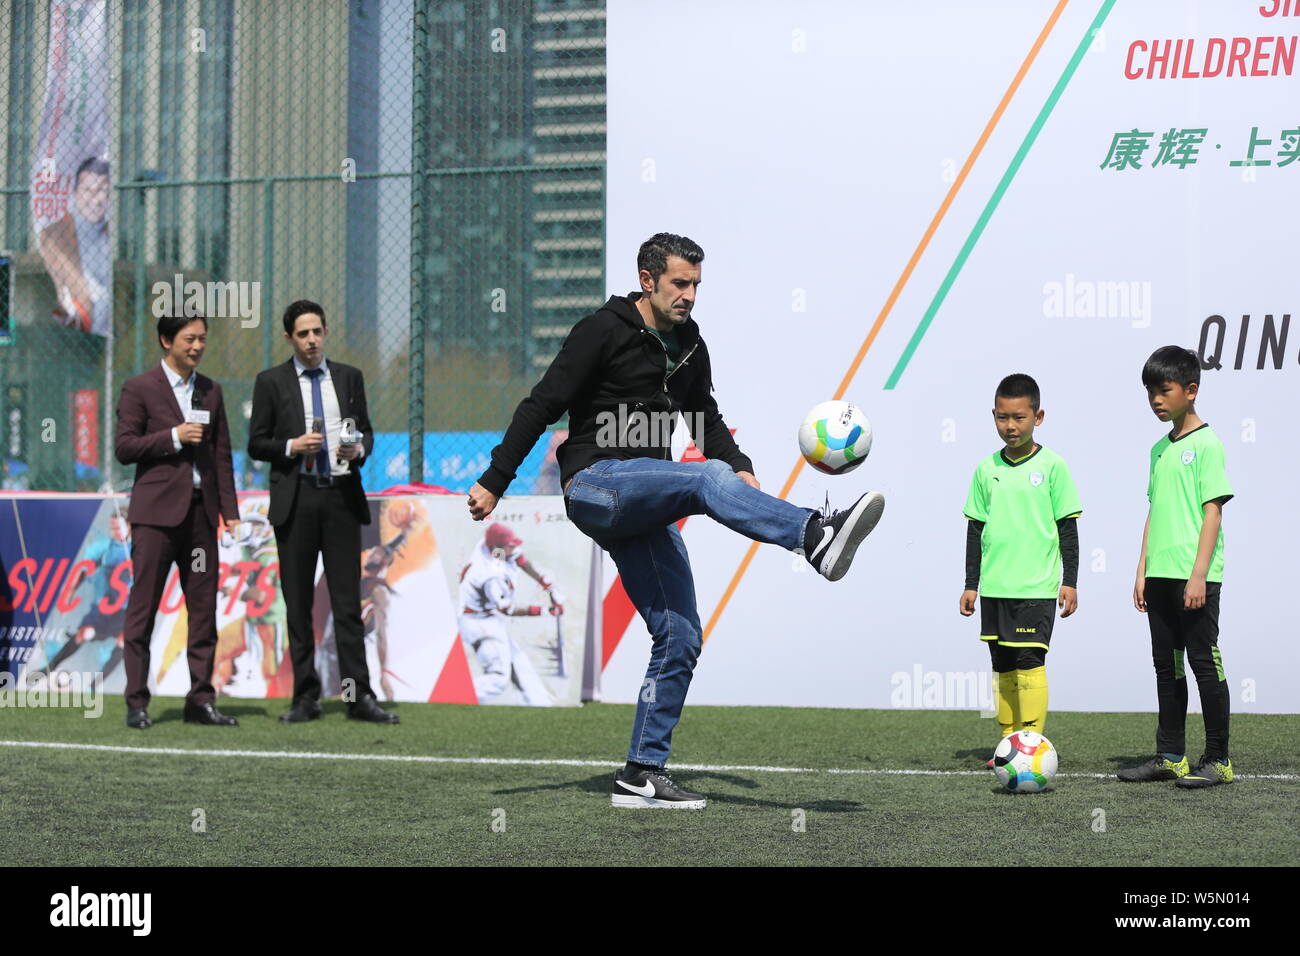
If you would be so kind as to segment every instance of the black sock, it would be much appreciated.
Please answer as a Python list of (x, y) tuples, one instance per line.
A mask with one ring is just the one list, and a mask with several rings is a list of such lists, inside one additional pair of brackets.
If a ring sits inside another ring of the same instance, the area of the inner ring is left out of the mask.
[(1188, 700), (1188, 689), (1186, 677), (1169, 680), (1157, 680), (1158, 711), (1157, 752), (1186, 753), (1185, 738), (1185, 728)]
[(1230, 694), (1226, 680), (1216, 681), (1198, 685), (1203, 714), (1206, 742), (1205, 749), (1207, 757), (1223, 762), (1228, 760), (1230, 705)]

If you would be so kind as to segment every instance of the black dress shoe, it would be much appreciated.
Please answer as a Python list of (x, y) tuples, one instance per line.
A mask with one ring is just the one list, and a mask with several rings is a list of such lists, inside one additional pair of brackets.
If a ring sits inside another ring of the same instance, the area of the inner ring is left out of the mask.
[(286, 723), (304, 722), (319, 719), (321, 715), (321, 708), (319, 704), (307, 698), (303, 698), (295, 702), (290, 711), (280, 715), (279, 721)]
[(395, 724), (400, 722), (399, 715), (382, 709), (373, 695), (366, 695), (357, 702), (349, 706), (347, 715), (349, 719), (369, 721), (370, 722)]
[(197, 705), (186, 703), (184, 711), (184, 722), (216, 726), (238, 726), (238, 720), (232, 716), (224, 715), (217, 711), (212, 703), (197, 704)]
[(147, 729), (152, 726), (152, 722), (145, 708), (129, 708), (126, 720), (127, 727), (134, 729)]

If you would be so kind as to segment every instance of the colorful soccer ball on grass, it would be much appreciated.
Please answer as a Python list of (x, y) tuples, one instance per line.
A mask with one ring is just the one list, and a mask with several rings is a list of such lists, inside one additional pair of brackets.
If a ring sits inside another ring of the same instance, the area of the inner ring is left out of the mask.
[(1017, 731), (1005, 737), (997, 746), (994, 756), (994, 773), (1000, 783), (1009, 791), (1031, 793), (1045, 790), (1056, 773), (1058, 762), (1057, 751), (1048, 739), (1040, 734), (1030, 731)]
[(815, 468), (827, 474), (842, 475), (854, 469), (864, 461), (872, 446), (872, 432), (870, 422), (859, 408), (845, 401), (829, 401), (817, 405), (808, 413), (799, 429), (799, 446), (804, 458)]

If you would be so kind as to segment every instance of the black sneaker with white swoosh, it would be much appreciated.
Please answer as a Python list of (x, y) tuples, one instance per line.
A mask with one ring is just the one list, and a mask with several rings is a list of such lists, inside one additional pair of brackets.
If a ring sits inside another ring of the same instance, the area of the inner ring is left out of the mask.
[(611, 797), (612, 805), (616, 807), (637, 808), (704, 809), (707, 801), (703, 795), (682, 790), (668, 776), (666, 770), (634, 766), (629, 764), (617, 772)]
[(838, 581), (847, 571), (859, 545), (878, 523), (883, 513), (885, 501), (883, 495), (878, 492), (870, 492), (861, 496), (849, 510), (829, 512), (829, 507), (822, 515), (816, 515), (810, 520), (805, 532), (804, 555), (811, 565), (829, 581)]

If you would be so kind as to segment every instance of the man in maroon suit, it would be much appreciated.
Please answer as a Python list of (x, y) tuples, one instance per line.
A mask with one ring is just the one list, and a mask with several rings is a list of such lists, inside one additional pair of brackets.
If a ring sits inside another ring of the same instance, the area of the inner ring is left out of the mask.
[(238, 522), (230, 442), (221, 386), (196, 371), (206, 345), (207, 319), (182, 315), (160, 317), (157, 332), (164, 355), (160, 365), (125, 382), (117, 408), (116, 457), (123, 464), (137, 464), (128, 516), (133, 536), (133, 577), (124, 632), (127, 726), (144, 730), (152, 725), (147, 712), (150, 642), (157, 608), (173, 562), (177, 565), (188, 612), (188, 659), (191, 682), (184, 709), (184, 721), (210, 725), (237, 726), (236, 719), (217, 712), (212, 678), (217, 639), (216, 602), (219, 569), (217, 530), (219, 514), (233, 532)]

